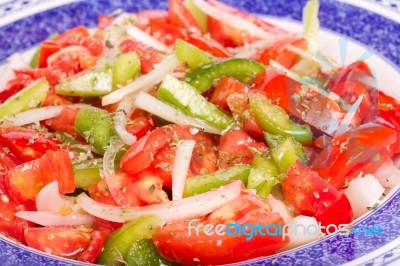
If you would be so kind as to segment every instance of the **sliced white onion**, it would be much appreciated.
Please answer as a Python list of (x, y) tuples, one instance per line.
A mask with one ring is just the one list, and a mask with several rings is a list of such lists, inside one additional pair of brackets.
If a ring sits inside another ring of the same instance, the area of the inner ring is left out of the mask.
[(122, 205), (126, 204), (124, 195), (122, 195), (120, 190), (114, 189), (116, 182), (114, 182), (115, 176), (115, 159), (116, 155), (120, 149), (124, 146), (124, 143), (123, 143), (119, 141), (112, 141), (110, 145), (105, 151), (103, 159), (103, 168), (101, 172), (101, 176), (106, 182), (109, 189), (110, 193), (118, 204)]
[(96, 202), (84, 193), (80, 194), (77, 198), (78, 204), (87, 212), (97, 217), (110, 221), (122, 223), (133, 220), (143, 215), (155, 215), (159, 216), (162, 222), (170, 222), (194, 218), (205, 215), (223, 206), (239, 197), (241, 193), (242, 183), (240, 180), (236, 180), (218, 189), (194, 196), (175, 201), (167, 202), (141, 207), (121, 208)]
[(263, 39), (274, 39), (275, 35), (271, 34), (247, 20), (219, 9), (209, 4), (205, 1), (201, 0), (193, 0), (193, 3), (202, 11), (209, 16), (231, 27), (242, 30), (256, 37)]
[(333, 92), (332, 91), (328, 92), (324, 90), (319, 88), (310, 82), (310, 81), (303, 78), (299, 76), (299, 75), (288, 69), (274, 60), (270, 59), (270, 66), (288, 77), (302, 84), (307, 85), (311, 89), (325, 97), (332, 100), (333, 101), (338, 102), (342, 102), (342, 100), (340, 96)]
[(38, 211), (48, 211), (56, 213), (60, 213), (63, 209), (68, 208), (73, 209), (73, 203), (66, 197), (60, 195), (59, 189), (57, 181), (53, 181), (42, 188), (38, 194), (36, 198), (36, 207)]
[(168, 47), (164, 44), (145, 32), (135, 26), (129, 24), (126, 28), (126, 33), (131, 37), (147, 45), (152, 47), (157, 50), (165, 52), (168, 50)]
[(312, 217), (300, 215), (300, 216), (295, 217), (293, 221), (288, 228), (287, 236), (289, 237), (289, 243), (284, 247), (279, 250), (279, 252), (291, 249), (311, 242), (319, 239), (322, 234), (320, 227), (316, 219)]
[(178, 143), (174, 164), (172, 170), (172, 194), (173, 200), (178, 200), (182, 199), (184, 187), (185, 182), (191, 159), (193, 150), (196, 143), (194, 140), (183, 140)]
[(84, 225), (89, 227), (93, 225), (95, 221), (94, 215), (86, 214), (76, 214), (64, 215), (47, 211), (21, 211), (14, 214), (18, 217), (35, 223), (42, 226), (73, 226)]
[(122, 100), (127, 96), (132, 94), (138, 91), (148, 91), (163, 80), (167, 74), (173, 71), (177, 67), (182, 63), (174, 55), (169, 56), (154, 68), (152, 71), (145, 75), (141, 76), (126, 86), (114, 91), (107, 95), (102, 98), (102, 104), (103, 106), (115, 103)]
[(14, 53), (6, 60), (7, 62), (0, 70), (0, 92), (4, 91), (9, 80), (13, 79), (15, 76), (14, 69), (28, 67), (28, 65), (23, 59), (21, 54), (19, 53)]
[(115, 129), (118, 135), (123, 142), (128, 145), (131, 145), (136, 142), (137, 138), (126, 130), (127, 118), (127, 117), (126, 113), (122, 110), (118, 110), (114, 115)]
[(395, 166), (393, 161), (392, 160), (388, 160), (379, 167), (373, 174), (378, 180), (383, 187), (388, 188), (394, 187), (398, 185), (400, 185), (400, 169)]
[(284, 221), (285, 224), (289, 224), (293, 222), (293, 218), (292, 216), (283, 202), (284, 201), (277, 200), (274, 196), (270, 194), (267, 199), (270, 206), (271, 206), (273, 214), (274, 213), (279, 213)]
[(221, 135), (223, 131), (209, 124), (204, 121), (188, 116), (178, 109), (161, 101), (150, 95), (146, 93), (141, 92), (136, 99), (135, 104), (137, 107), (162, 118), (170, 122), (185, 125), (196, 127), (206, 132)]
[(78, 52), (85, 52), (90, 53), (88, 49), (86, 47), (77, 45), (72, 45), (65, 48), (64, 48), (53, 54), (48, 57), (46, 63), (50, 66), (54, 63), (58, 62), (60, 56), (65, 55), (63, 54), (68, 54), (75, 55), (80, 53)]
[(7, 118), (2, 126), (6, 126), (10, 123), (10, 126), (21, 126), (37, 122), (55, 117), (57, 117), (61, 112), (63, 110), (64, 106), (47, 106), (49, 107), (45, 107), (33, 109), (23, 112), (19, 113)]
[(351, 129), (351, 124), (353, 121), (362, 102), (364, 96), (362, 93), (358, 98), (356, 102), (354, 102), (350, 108), (348, 110), (345, 116), (339, 125), (335, 133), (334, 132), (334, 137), (339, 136), (343, 134)]
[(332, 60), (330, 60), (321, 53), (319, 53), (316, 55), (314, 55), (304, 50), (290, 44), (289, 44), (285, 46), (286, 49), (297, 54), (304, 58), (306, 58), (318, 63), (325, 69), (330, 70), (336, 69), (337, 67), (336, 63)]
[(355, 218), (359, 217), (368, 211), (368, 207), (374, 206), (374, 204), (379, 203), (379, 200), (385, 190), (379, 182), (373, 175), (368, 174), (362, 177), (358, 177), (351, 181), (347, 189), (343, 190), (348, 199), (351, 205)]

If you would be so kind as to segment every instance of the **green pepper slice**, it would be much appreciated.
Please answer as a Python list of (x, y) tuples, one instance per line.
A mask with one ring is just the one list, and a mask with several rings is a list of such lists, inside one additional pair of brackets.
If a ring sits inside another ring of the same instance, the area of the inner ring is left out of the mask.
[(229, 59), (216, 63), (212, 63), (200, 68), (200, 69), (192, 72), (188, 75), (184, 77), (184, 81), (188, 82), (191, 85), (196, 88), (199, 93), (203, 93), (209, 89), (212, 85), (215, 80), (225, 76), (230, 76), (236, 78), (244, 83), (251, 81), (255, 75), (259, 74), (265, 70), (265, 66), (261, 64), (256, 61), (248, 59), (235, 58)]
[(285, 111), (281, 107), (271, 104), (264, 96), (260, 95), (249, 95), (250, 107), (253, 114), (257, 123), (264, 131), (288, 137), (291, 136), (301, 143), (305, 145), (312, 145), (312, 133), (310, 127), (307, 125), (301, 125), (291, 121), (289, 117)]
[(0, 105), (0, 118), (3, 118), (7, 116), (11, 116), (18, 113), (34, 108), (40, 105), (45, 99), (47, 95), (49, 88), (49, 84), (45, 78), (41, 78), (25, 88), (15, 94)]
[(160, 227), (160, 221), (158, 217), (154, 216), (144, 216), (137, 219), (126, 224), (122, 227), (110, 235), (107, 241), (103, 251), (99, 259), (98, 263), (104, 265), (120, 265), (124, 262), (127, 257), (130, 248), (132, 244), (136, 241), (143, 239), (151, 239)]
[(106, 146), (109, 146), (111, 139), (116, 136), (116, 133), (113, 126), (113, 120), (110, 114), (106, 111), (101, 109), (95, 108), (81, 108), (77, 114), (74, 126), (81, 135), (85, 137), (86, 141), (94, 147), (100, 154), (104, 154)]
[(212, 173), (196, 176), (191, 177), (187, 178), (185, 183), (183, 195), (185, 197), (187, 197), (206, 192), (216, 188), (218, 188), (233, 180), (240, 179), (247, 185), (247, 181), (251, 167), (252, 166), (246, 165), (237, 165), (228, 169), (219, 171)]
[(187, 64), (191, 69), (200, 67), (204, 65), (215, 61), (216, 59), (209, 53), (200, 49), (197, 47), (191, 44), (180, 39), (178, 39), (175, 43), (175, 53), (178, 59)]
[(76, 187), (79, 188), (87, 190), (89, 186), (89, 185), (94, 184), (100, 181), (101, 177), (100, 173), (102, 169), (102, 159), (94, 159), (96, 160), (87, 161), (76, 163), (73, 164), (74, 178)]
[(90, 97), (94, 97), (103, 96), (110, 93), (113, 87), (112, 84), (112, 67), (108, 66), (100, 69), (94, 69), (86, 71), (67, 79), (63, 80), (60, 84), (55, 87), (55, 92), (58, 94), (70, 96)]
[(126, 258), (126, 262), (128, 266), (156, 266), (165, 265), (167, 266), (178, 265), (169, 261), (160, 255), (155, 246), (152, 240), (148, 239), (142, 239), (133, 243), (129, 250)]
[(224, 129), (233, 123), (233, 119), (223, 112), (197, 92), (195, 88), (183, 81), (181, 81), (172, 76), (168, 75), (160, 86), (157, 97), (162, 100), (180, 109), (187, 114), (209, 122), (219, 128)]
[(292, 137), (288, 137), (283, 143), (276, 147), (271, 150), (271, 156), (277, 165), (281, 173), (285, 173), (288, 168), (298, 160), (303, 161), (301, 162), (307, 163), (307, 158), (302, 147), (300, 143), (296, 142)]
[(119, 86), (123, 86), (127, 84), (127, 82), (135, 78), (140, 71), (141, 67), (139, 56), (134, 52), (130, 52), (118, 55), (113, 65), (112, 70), (112, 83), (114, 91)]

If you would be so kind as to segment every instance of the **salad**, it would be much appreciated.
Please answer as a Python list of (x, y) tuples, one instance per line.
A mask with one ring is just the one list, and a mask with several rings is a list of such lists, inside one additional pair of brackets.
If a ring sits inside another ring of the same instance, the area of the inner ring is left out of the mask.
[[(269, 255), (300, 246), (332, 233), (328, 227), (345, 229), (356, 219), (378, 206), (386, 193), (400, 184), (400, 102), (378, 90), (371, 68), (362, 60), (340, 68), (335, 61), (320, 53), (319, 40), (318, 0), (309, 0), (303, 11), (304, 33), (291, 33), (256, 16), (214, 0), (168, 0), (168, 10), (146, 10), (134, 14), (120, 11), (100, 16), (98, 25), (94, 30), (80, 26), (51, 36), (40, 45), (28, 66), (18, 54), (12, 55), (3, 71), (0, 82), (0, 232), (10, 238), (45, 253), (79, 261), (109, 265), (210, 265), (234, 263)], [(324, 228), (312, 235), (296, 234), (290, 226), (296, 224)], [(285, 225), (280, 233), (249, 234), (252, 225), (277, 228)], [(242, 230), (228, 230), (233, 224)]]

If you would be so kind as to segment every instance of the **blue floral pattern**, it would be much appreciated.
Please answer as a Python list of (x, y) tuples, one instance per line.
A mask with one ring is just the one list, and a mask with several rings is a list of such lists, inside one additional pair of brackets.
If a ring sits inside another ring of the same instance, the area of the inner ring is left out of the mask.
[[(392, 197), (376, 210), (363, 219), (357, 222), (355, 226), (385, 224), (384, 236), (374, 237), (359, 235), (341, 236), (337, 235), (328, 237), (322, 240), (291, 251), (248, 262), (245, 265), (337, 265), (352, 261), (373, 251), (396, 239), (400, 236), (400, 194), (398, 190)], [(133, 12), (145, 9), (153, 8), (166, 9), (168, 1), (134, 0), (116, 0), (112, 1), (100, 0), (85, 0), (49, 10), (23, 19), (19, 21), (0, 28), (0, 38), (1, 42), (0, 61), (5, 60), (11, 53), (29, 48), (45, 39), (56, 32), (61, 32), (69, 28), (82, 24), (93, 27), (96, 23), (98, 15), (108, 13), (118, 8)], [(350, 5), (332, 0), (321, 0), (320, 14), (322, 27), (329, 29), (349, 37), (367, 45), (387, 58), (396, 66), (400, 68), (400, 25), (386, 18)], [(86, 265), (77, 262), (49, 256), (14, 243), (10, 240), (0, 239), (0, 265)], [(307, 0), (277, 0), (273, 1), (253, 0), (225, 0), (227, 3), (250, 12), (288, 18), (294, 20), (300, 20), (302, 8)], [(372, 260), (366, 265), (375, 265), (389, 261), (399, 258), (399, 246), (381, 256), (376, 261)], [(17, 1), (29, 3), (33, 1)]]

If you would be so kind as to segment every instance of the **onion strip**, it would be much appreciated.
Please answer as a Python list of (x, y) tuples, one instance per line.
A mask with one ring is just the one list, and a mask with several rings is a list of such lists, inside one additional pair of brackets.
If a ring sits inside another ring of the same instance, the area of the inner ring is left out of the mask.
[(168, 47), (150, 35), (136, 27), (137, 26), (129, 25), (126, 28), (126, 33), (131, 37), (143, 43), (152, 47), (157, 50), (164, 52), (168, 51)]
[(128, 85), (114, 91), (107, 95), (102, 98), (102, 104), (103, 106), (112, 104), (122, 100), (126, 97), (138, 91), (148, 91), (163, 80), (166, 75), (181, 64), (175, 55), (171, 55), (155, 67), (152, 71), (145, 75), (141, 76)]
[(178, 143), (176, 152), (175, 161), (172, 170), (172, 194), (173, 200), (178, 200), (182, 199), (184, 187), (185, 182), (191, 159), (193, 150), (196, 143), (194, 140), (183, 140)]
[(21, 126), (37, 122), (55, 117), (57, 117), (62, 111), (65, 106), (47, 106), (49, 107), (45, 107), (33, 109), (23, 112), (14, 115), (6, 118), (7, 119), (1, 120), (5, 123), (1, 126), (6, 126), (10, 123), (10, 126)]
[(204, 121), (188, 116), (178, 109), (161, 101), (150, 95), (146, 93), (141, 92), (136, 99), (135, 104), (137, 107), (162, 118), (170, 122), (185, 125), (196, 127), (207, 132), (220, 135), (222, 134), (222, 130), (210, 125)]
[(167, 202), (141, 207), (137, 207), (121, 208), (96, 202), (83, 192), (77, 198), (78, 204), (87, 212), (97, 217), (110, 221), (122, 223), (133, 220), (144, 215), (155, 215), (159, 216), (162, 222), (171, 222), (198, 217), (205, 215), (223, 206), (239, 197), (241, 193), (242, 183), (240, 180), (236, 180), (218, 189), (194, 196), (175, 201)]

